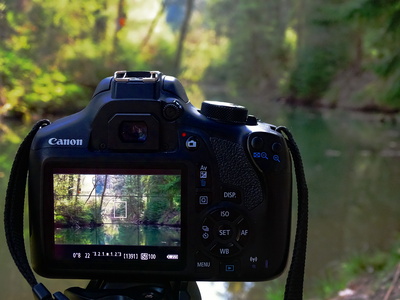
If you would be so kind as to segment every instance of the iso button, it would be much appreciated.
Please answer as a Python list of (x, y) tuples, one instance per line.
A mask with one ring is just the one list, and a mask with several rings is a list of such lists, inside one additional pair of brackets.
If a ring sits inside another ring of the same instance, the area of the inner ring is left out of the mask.
[(221, 221), (227, 221), (232, 222), (236, 220), (240, 215), (236, 210), (233, 210), (229, 208), (221, 208), (211, 213), (211, 217), (218, 222)]

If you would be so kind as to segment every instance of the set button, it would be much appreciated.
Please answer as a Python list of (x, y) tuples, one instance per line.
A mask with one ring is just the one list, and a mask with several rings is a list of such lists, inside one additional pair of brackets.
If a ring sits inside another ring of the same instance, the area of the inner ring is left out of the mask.
[(220, 239), (224, 240), (228, 240), (233, 236), (233, 232), (234, 230), (230, 224), (223, 224), (219, 226), (217, 231), (217, 235)]

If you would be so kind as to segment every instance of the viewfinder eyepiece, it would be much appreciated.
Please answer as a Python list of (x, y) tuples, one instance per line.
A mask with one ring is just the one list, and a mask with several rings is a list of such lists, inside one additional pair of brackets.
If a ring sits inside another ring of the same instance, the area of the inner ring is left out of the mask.
[(146, 141), (148, 136), (148, 128), (146, 123), (141, 121), (122, 121), (119, 130), (119, 134), (121, 139), (123, 142), (132, 143), (142, 143)]

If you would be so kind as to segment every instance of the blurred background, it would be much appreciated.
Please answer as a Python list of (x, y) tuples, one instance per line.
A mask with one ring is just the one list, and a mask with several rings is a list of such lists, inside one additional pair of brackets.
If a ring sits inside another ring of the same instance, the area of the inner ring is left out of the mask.
[[(58, 0), (0, 0), (0, 258), (0, 288), (2, 299), (33, 299), (30, 290), (12, 261), (5, 242), (3, 221), (4, 199), (10, 169), (17, 148), (36, 120), (45, 117), (54, 120), (78, 111), (87, 105), (98, 82), (118, 70), (159, 70), (166, 74), (178, 77), (183, 84), (192, 103), (198, 108), (204, 100), (223, 100), (245, 105), (251, 113), (266, 122), (289, 127), (295, 136), (303, 156), (310, 194), (309, 248), (305, 281), (305, 299), (332, 299), (358, 278), (377, 278), (390, 275), (400, 259), (400, 62), (400, 6), (398, 1), (352, 0), (251, 0), (243, 1), (221, 0)], [(259, 283), (199, 283), (204, 299), (282, 299), (286, 273), (277, 280)], [(77, 285), (86, 286), (86, 281), (40, 279), (53, 292)], [(29, 237), (27, 219), (24, 234)]]

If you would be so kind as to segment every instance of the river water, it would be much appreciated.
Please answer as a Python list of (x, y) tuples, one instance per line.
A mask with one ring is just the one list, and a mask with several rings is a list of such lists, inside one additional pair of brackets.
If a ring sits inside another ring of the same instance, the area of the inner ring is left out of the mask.
[[(302, 153), (310, 193), (310, 215), (308, 252), (305, 281), (306, 299), (314, 298), (319, 282), (328, 278), (332, 281), (332, 273), (343, 261), (350, 257), (371, 253), (378, 250), (387, 250), (400, 234), (400, 120), (380, 115), (368, 115), (360, 113), (337, 110), (310, 110), (289, 108), (278, 105), (263, 106), (260, 110), (259, 104), (255, 102), (248, 105), (249, 110), (266, 122), (289, 127), (294, 135)], [(199, 283), (204, 300), (221, 299), (266, 299), (266, 294), (277, 288), (282, 291), (287, 274), (283, 274), (280, 278), (269, 282), (253, 283)], [(33, 299), (29, 288), (12, 261), (5, 242), (3, 222), (1, 218), (0, 253), (1, 260), (0, 275), (0, 293), (2, 299)], [(0, 128), (0, 211), (2, 219), (5, 193), (12, 160), (21, 138), (29, 131), (27, 126), (4, 122)], [(38, 278), (52, 291), (63, 290), (72, 286), (85, 286), (88, 281), (74, 280), (59, 280)], [(28, 220), (25, 224), (25, 235), (28, 239)], [(295, 194), (293, 204), (297, 203)]]

